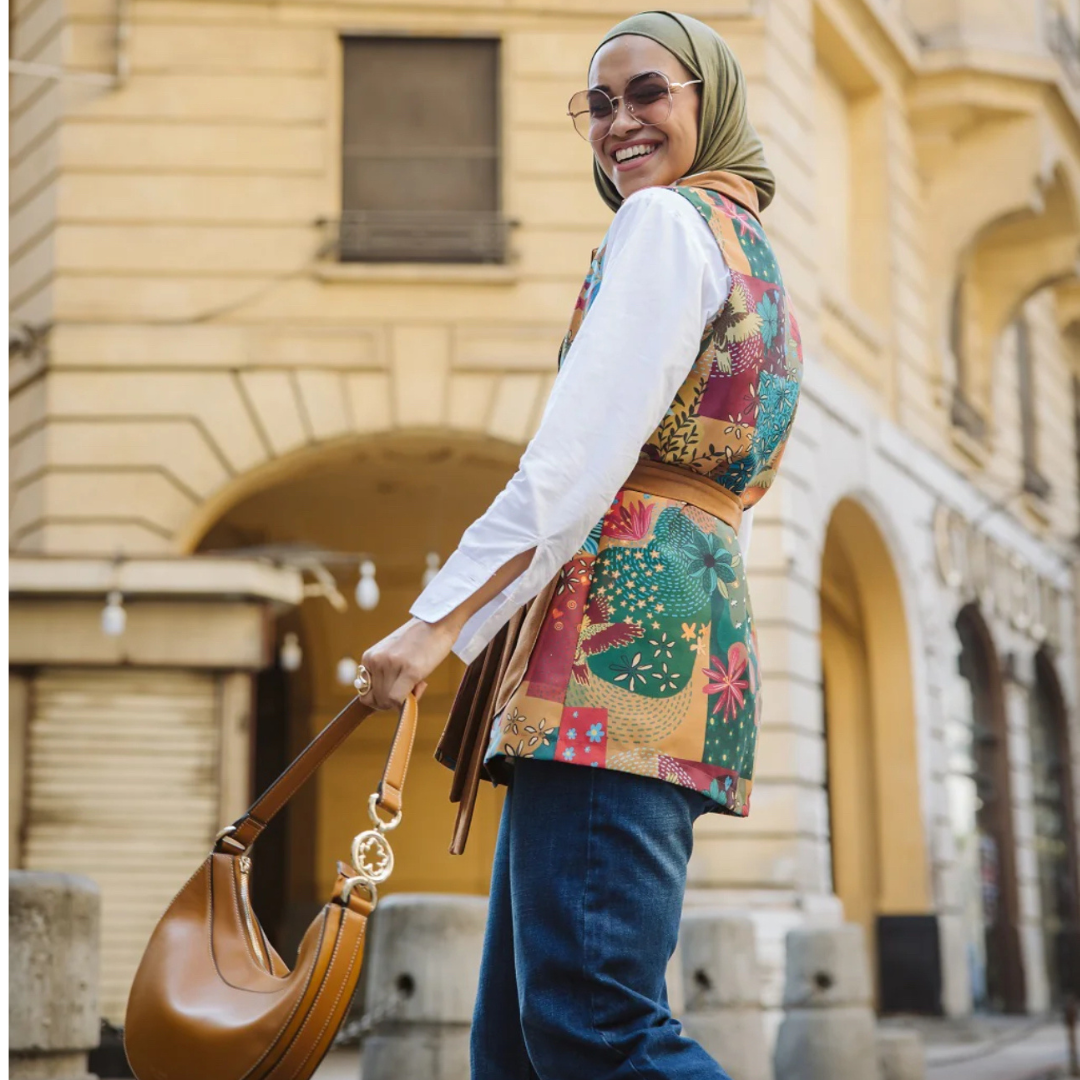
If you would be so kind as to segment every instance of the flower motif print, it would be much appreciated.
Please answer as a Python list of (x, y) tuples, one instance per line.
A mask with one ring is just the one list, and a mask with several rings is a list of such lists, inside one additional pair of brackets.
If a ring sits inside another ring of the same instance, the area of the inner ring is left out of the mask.
[(541, 718), (535, 725), (529, 724), (524, 725), (523, 729), (526, 734), (527, 743), (527, 747), (531, 748), (535, 748), (541, 745), (547, 745), (553, 734), (553, 729), (548, 727), (548, 722), (546, 718)]
[(657, 635), (647, 639), (648, 644), (654, 649), (653, 656), (658, 658), (662, 655), (668, 659), (672, 659), (673, 651), (677, 647), (677, 642), (670, 638), (667, 633), (664, 631)]
[(620, 503), (617, 512), (610, 515), (607, 527), (609, 535), (620, 540), (642, 541), (649, 537), (655, 507), (643, 501), (629, 507)]
[(576, 752), (574, 747), (566, 747), (563, 751), (563, 756), (566, 761), (573, 761), (575, 757)]
[(588, 729), (587, 734), (589, 740), (593, 743), (598, 743), (602, 742), (604, 731), (602, 723), (595, 723)]
[(649, 680), (647, 673), (652, 670), (653, 664), (642, 664), (642, 652), (637, 652), (632, 657), (622, 654), (611, 661), (610, 668), (615, 673), (613, 681), (624, 685), (631, 691), (636, 691), (638, 680), (642, 686)]
[(661, 670), (653, 672), (653, 677), (659, 681), (657, 685), (661, 692), (668, 692), (677, 689), (677, 685), (678, 681), (681, 677), (681, 673), (670, 671), (666, 661), (661, 663)]
[(725, 722), (730, 722), (744, 703), (744, 692), (749, 688), (749, 682), (744, 676), (746, 672), (748, 661), (746, 646), (739, 641), (730, 646), (727, 657), (727, 666), (719, 657), (711, 656), (712, 667), (701, 669), (709, 681), (703, 689), (707, 695), (717, 695), (717, 701), (713, 708), (713, 713), (720, 712)]
[(693, 537), (693, 545), (687, 564), (688, 571), (709, 594), (716, 588), (727, 598), (726, 585), (736, 581), (732, 557), (715, 534), (699, 533)]
[(779, 332), (779, 308), (772, 293), (766, 293), (762, 299), (756, 306), (756, 311), (762, 320), (760, 332), (766, 350), (770, 349)]

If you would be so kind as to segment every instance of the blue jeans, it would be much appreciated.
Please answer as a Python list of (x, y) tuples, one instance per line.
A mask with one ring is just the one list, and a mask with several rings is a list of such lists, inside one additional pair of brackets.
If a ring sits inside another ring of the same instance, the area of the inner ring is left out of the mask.
[(711, 804), (705, 795), (661, 780), (599, 768), (523, 758), (515, 760), (498, 833), (478, 994), (471, 1033), (472, 1080), (621, 1080), (638, 1077), (671, 1080), (731, 1080), (698, 1043), (684, 1036), (668, 1005), (664, 973), (677, 941), (694, 822)]

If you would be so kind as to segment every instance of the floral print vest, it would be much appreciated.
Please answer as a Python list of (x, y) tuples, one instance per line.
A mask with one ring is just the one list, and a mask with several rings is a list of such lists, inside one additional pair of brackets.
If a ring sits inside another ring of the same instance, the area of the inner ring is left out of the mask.
[[(706, 475), (739, 497), (744, 509), (754, 505), (772, 483), (791, 430), (799, 396), (802, 371), (802, 347), (798, 328), (771, 246), (756, 215), (721, 192), (712, 188), (676, 186), (672, 189), (689, 201), (707, 223), (731, 272), (731, 288), (726, 302), (705, 329), (697, 359), (661, 423), (642, 447), (638, 458), (676, 465)], [(596, 249), (557, 360), (560, 367), (585, 315), (602, 286), (604, 246)]]

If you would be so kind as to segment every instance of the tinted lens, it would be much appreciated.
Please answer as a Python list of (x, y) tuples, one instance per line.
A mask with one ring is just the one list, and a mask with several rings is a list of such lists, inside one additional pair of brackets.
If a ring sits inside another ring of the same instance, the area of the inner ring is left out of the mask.
[(610, 128), (612, 120), (612, 103), (607, 94), (599, 90), (590, 90), (577, 92), (570, 100), (569, 109), (575, 128), (582, 137), (591, 141), (602, 138)]
[(658, 73), (645, 73), (634, 78), (627, 84), (624, 95), (627, 106), (639, 122), (652, 125), (663, 123), (670, 115), (672, 104), (670, 89), (667, 80)]

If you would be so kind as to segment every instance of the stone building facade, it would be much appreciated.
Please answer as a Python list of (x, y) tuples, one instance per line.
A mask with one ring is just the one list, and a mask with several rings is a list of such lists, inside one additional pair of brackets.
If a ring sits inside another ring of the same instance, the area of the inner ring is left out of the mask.
[[(103, 887), (103, 1009), (120, 1020), (131, 974), (154, 920), (215, 833), (350, 696), (334, 673), (405, 618), (431, 551), (444, 557), (513, 471), (554, 380), (556, 351), (590, 253), (609, 219), (564, 110), (600, 34), (632, 9), (611, 0), (366, 2), (362, 0), (17, 0), (12, 4), (10, 453), (12, 862), (91, 874)], [(1076, 673), (1080, 299), (1080, 12), (1075, 0), (686, 0), (730, 41), (749, 77), (751, 111), (780, 188), (765, 219), (801, 321), (807, 360), (804, 400), (782, 479), (756, 515), (750, 572), (768, 695), (751, 817), (700, 823), (687, 903), (729, 905), (755, 914), (769, 1005), (778, 1002), (782, 936), (787, 927), (849, 918), (867, 929), (883, 1011), (1041, 1010), (1061, 994), (1078, 933), (1076, 845), (1080, 760)], [(348, 848), (389, 739), (386, 716), (367, 723), (260, 845), (255, 887), (261, 914), (280, 941), (295, 941)], [(485, 794), (465, 857), (449, 857), (448, 776), (430, 756), (463, 665), (453, 657), (430, 680), (398, 851), (397, 888), (485, 892), (500, 798)], [(363, 608), (351, 597), (364, 559), (372, 561), (380, 601)]]

